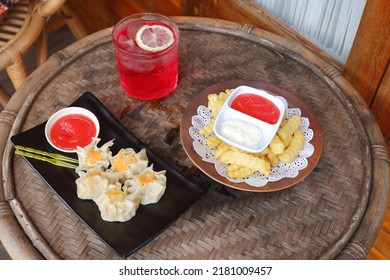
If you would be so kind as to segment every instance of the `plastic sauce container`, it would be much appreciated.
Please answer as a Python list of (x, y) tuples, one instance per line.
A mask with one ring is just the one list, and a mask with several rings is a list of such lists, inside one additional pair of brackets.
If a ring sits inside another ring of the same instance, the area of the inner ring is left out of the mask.
[(241, 150), (253, 153), (261, 152), (268, 146), (276, 133), (284, 116), (286, 108), (286, 101), (265, 91), (246, 86), (239, 86), (233, 91), (223, 105), (216, 119), (214, 126), (214, 133), (223, 141)]

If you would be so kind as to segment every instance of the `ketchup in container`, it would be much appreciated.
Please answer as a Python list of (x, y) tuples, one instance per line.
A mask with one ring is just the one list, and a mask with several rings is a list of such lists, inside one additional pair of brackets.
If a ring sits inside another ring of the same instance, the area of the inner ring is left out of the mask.
[(74, 150), (78, 146), (83, 147), (91, 143), (92, 139), (96, 134), (97, 129), (93, 121), (88, 117), (84, 115), (75, 113), (66, 115), (58, 119), (52, 126), (50, 133), (50, 138), (53, 144), (59, 148), (65, 150)]
[(270, 124), (276, 124), (280, 116), (280, 112), (277, 106), (273, 102), (268, 99), (258, 95), (249, 93), (244, 93), (239, 95), (233, 100), (231, 104), (231, 108), (246, 114)]

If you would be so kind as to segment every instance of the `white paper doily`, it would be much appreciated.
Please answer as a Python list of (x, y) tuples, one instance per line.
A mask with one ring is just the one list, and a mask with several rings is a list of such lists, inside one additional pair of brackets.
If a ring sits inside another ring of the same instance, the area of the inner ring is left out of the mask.
[(301, 116), (301, 111), (299, 108), (287, 108), (287, 120), (291, 115), (295, 114), (301, 117), (302, 123), (300, 129), (304, 135), (305, 139), (305, 143), (304, 147), (295, 160), (291, 163), (283, 163), (279, 162), (278, 166), (272, 168), (269, 177), (257, 172), (247, 178), (239, 179), (233, 179), (227, 176), (227, 165), (222, 163), (214, 157), (214, 151), (216, 150), (211, 148), (206, 144), (208, 137), (199, 134), (199, 130), (213, 119), (210, 109), (204, 106), (199, 106), (197, 110), (197, 115), (192, 117), (192, 125), (189, 129), (189, 134), (194, 141), (192, 144), (194, 149), (199, 156), (201, 156), (202, 160), (208, 162), (213, 163), (219, 175), (226, 177), (231, 183), (239, 183), (244, 182), (253, 187), (261, 187), (265, 185), (269, 182), (274, 182), (286, 178), (294, 178), (298, 175), (299, 171), (307, 167), (308, 163), (307, 158), (311, 156), (314, 152), (314, 146), (310, 142), (314, 135), (313, 130), (309, 128), (310, 123), (308, 118)]

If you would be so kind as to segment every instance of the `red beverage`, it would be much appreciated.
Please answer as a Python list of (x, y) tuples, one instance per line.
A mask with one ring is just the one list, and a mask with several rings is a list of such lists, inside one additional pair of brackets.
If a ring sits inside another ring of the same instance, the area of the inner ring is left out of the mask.
[[(115, 52), (121, 86), (127, 94), (132, 97), (144, 100), (151, 100), (161, 98), (173, 92), (177, 88), (178, 74), (178, 28), (171, 20), (163, 16), (155, 14), (136, 14), (121, 20), (115, 27), (112, 34), (115, 47)], [(156, 45), (148, 45), (150, 38), (155, 39)]]

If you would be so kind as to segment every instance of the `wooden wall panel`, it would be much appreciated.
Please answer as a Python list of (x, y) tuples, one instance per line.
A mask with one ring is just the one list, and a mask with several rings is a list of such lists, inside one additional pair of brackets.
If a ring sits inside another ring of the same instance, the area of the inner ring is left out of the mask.
[(388, 146), (388, 150), (390, 151), (390, 67), (388, 63), (387, 69), (383, 78), (382, 79), (378, 89), (376, 93), (371, 106), (371, 110), (377, 120)]
[(75, 15), (83, 21), (88, 32), (92, 33), (114, 25), (121, 19), (133, 13), (146, 12), (155, 12), (169, 16), (179, 16), (184, 15), (185, 5), (183, 5), (182, 0), (163, 0), (165, 1), (147, 0), (138, 1), (130, 0), (85, 0), (81, 1), (77, 0), (67, 0), (67, 5), (73, 10)]
[(381, 129), (390, 151), (390, 59), (390, 6), (388, 0), (368, 0), (362, 18), (357, 34), (348, 59), (345, 66), (344, 76), (355, 88), (361, 95), (365, 101), (370, 107)]
[[(344, 76), (355, 88), (361, 95), (368, 105), (373, 104), (378, 89), (388, 66), (390, 59), (390, 6), (388, 0), (368, 0), (349, 56), (345, 66)], [(390, 92), (388, 94), (390, 99)]]

